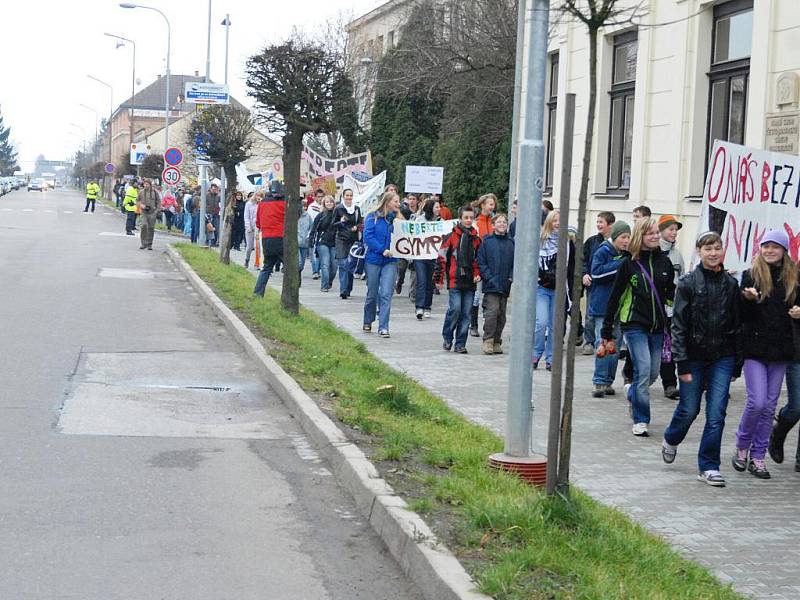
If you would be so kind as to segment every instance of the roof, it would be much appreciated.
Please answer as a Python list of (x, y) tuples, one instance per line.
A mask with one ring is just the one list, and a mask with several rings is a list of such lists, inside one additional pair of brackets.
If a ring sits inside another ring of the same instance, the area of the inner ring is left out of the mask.
[[(156, 78), (154, 82), (120, 104), (117, 110), (134, 108), (139, 109), (164, 110), (166, 88), (166, 76)], [(183, 97), (186, 82), (202, 82), (206, 79), (200, 76), (192, 75), (182, 75), (170, 74), (170, 96), (175, 99)], [(195, 105), (176, 101), (171, 106), (172, 110), (186, 111), (193, 110)], [(247, 108), (232, 97), (230, 103), (238, 108)]]
[(349, 22), (346, 27), (348, 32), (373, 20), (385, 14), (404, 7), (410, 3), (410, 0), (388, 0), (374, 9), (359, 17)]

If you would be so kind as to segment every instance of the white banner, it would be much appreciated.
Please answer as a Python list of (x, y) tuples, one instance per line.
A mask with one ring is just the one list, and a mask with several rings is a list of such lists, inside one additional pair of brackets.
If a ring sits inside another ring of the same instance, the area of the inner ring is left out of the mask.
[(335, 175), (337, 184), (343, 185), (343, 179), (345, 175), (357, 171), (366, 173), (372, 176), (372, 164), (370, 151), (368, 151), (358, 154), (332, 159), (315, 152), (307, 146), (303, 146), (301, 157), (304, 162), (308, 173), (313, 177), (323, 177), (327, 175)]
[(391, 242), (391, 249), (393, 256), (409, 260), (418, 259), (423, 260), (437, 258), (439, 249), (444, 238), (459, 221), (455, 220), (429, 221), (415, 221), (395, 220), (393, 223), (394, 227)]
[(429, 166), (417, 166), (407, 165), (405, 173), (405, 192), (410, 193), (422, 193), (441, 194), (443, 185), (443, 167)]
[(386, 178), (386, 170), (378, 175), (363, 182), (354, 179), (351, 175), (347, 174), (343, 175), (342, 189), (349, 189), (353, 190), (353, 196), (355, 204), (361, 208), (362, 215), (365, 215), (376, 207), (384, 189)]
[(698, 233), (712, 229), (721, 234), (725, 250), (724, 264), (727, 269), (741, 272), (750, 267), (753, 257), (757, 254), (761, 240), (767, 231), (778, 229), (786, 232), (789, 238), (791, 258), (797, 260), (800, 247), (800, 157), (752, 148), (726, 142), (716, 141), (711, 155), (704, 191)]

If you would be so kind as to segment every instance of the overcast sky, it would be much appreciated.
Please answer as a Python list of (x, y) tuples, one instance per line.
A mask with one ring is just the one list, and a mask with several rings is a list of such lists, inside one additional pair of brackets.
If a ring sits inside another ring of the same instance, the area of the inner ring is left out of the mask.
[[(41, 153), (49, 159), (63, 159), (72, 156), (84, 136), (93, 136), (96, 119), (92, 112), (78, 105), (86, 104), (103, 116), (108, 115), (110, 103), (109, 89), (87, 78), (90, 74), (112, 85), (114, 106), (130, 97), (132, 53), (129, 47), (115, 49), (116, 41), (103, 35), (107, 31), (136, 41), (136, 76), (142, 83), (137, 92), (165, 71), (166, 26), (162, 17), (154, 11), (139, 9), (124, 9), (114, 0), (7, 0), (3, 3), (0, 39), (0, 109), (18, 150), (22, 168), (29, 171), (36, 156)], [(221, 83), (224, 78), (225, 28), (220, 24), (226, 13), (230, 13), (229, 81), (232, 95), (249, 106), (243, 79), (246, 59), (269, 43), (281, 41), (296, 26), (310, 30), (322, 22), (344, 15), (358, 16), (381, 4), (383, 0), (212, 0), (211, 79)], [(146, 0), (142, 3), (158, 8), (169, 18), (172, 27), (171, 70), (173, 74), (205, 73), (208, 12), (208, 0)]]

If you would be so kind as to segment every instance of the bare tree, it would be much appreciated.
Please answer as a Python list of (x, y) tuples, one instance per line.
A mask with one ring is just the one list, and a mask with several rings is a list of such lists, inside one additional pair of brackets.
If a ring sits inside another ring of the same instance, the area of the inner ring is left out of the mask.
[(235, 214), (234, 201), (238, 183), (237, 179), (236, 166), (252, 156), (254, 129), (253, 120), (249, 111), (229, 105), (216, 105), (206, 109), (194, 119), (187, 131), (187, 144), (191, 147), (196, 146), (196, 140), (202, 140), (202, 144), (198, 147), (212, 162), (221, 167), (225, 174), (227, 185), (227, 197), (225, 201), (225, 216), (220, 241), (220, 262), (230, 264), (230, 242)]
[[(305, 134), (323, 134), (340, 131), (346, 141), (359, 136), (352, 82), (346, 73), (344, 56), (320, 42), (308, 40), (295, 31), (290, 39), (280, 44), (268, 46), (248, 60), (246, 69), (247, 75), (248, 94), (254, 98), (259, 119), (270, 131), (281, 133), (283, 142), (284, 179), (286, 186), (286, 209), (284, 225), (284, 265), (298, 265), (297, 220), (301, 206), (299, 183), (302, 146)], [(281, 302), (284, 309), (294, 314), (299, 314), (299, 271), (288, 267), (284, 274)]]

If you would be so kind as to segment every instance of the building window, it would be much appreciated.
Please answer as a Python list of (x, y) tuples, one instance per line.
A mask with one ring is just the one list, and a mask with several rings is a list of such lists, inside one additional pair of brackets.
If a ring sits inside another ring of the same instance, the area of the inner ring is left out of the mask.
[(545, 151), (545, 183), (547, 191), (552, 192), (554, 176), (556, 122), (558, 87), (559, 59), (559, 53), (550, 54), (549, 85), (549, 98), (547, 104), (547, 134), (545, 142), (546, 146)]
[(715, 140), (722, 140), (740, 144), (744, 144), (751, 46), (752, 40), (753, 0), (734, 0), (715, 7), (712, 40), (711, 64), (709, 74), (709, 99), (707, 148), (706, 157), (710, 155)]
[(395, 32), (393, 31), (389, 31), (387, 35), (387, 50), (391, 50), (391, 49), (395, 48)]
[(636, 67), (638, 44), (637, 32), (628, 32), (615, 37), (613, 49), (612, 84), (610, 92), (610, 128), (608, 160), (607, 189), (611, 191), (627, 191), (630, 186), (632, 155), (633, 119), (634, 115)]

